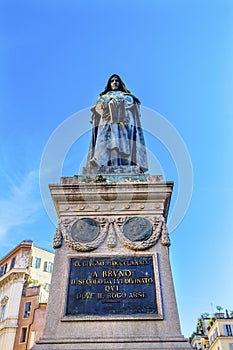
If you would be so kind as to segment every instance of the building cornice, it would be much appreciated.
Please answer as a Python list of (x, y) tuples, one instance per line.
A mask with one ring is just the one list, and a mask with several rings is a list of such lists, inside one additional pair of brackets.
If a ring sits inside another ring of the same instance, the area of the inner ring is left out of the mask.
[(0, 324), (0, 332), (1, 330), (2, 332), (3, 328), (5, 333), (7, 329), (17, 329), (18, 325), (18, 319), (16, 318), (7, 318), (3, 320)]
[(19, 244), (12, 250), (0, 260), (0, 265), (4, 265), (5, 262), (10, 258), (14, 256), (17, 252), (23, 248), (28, 248), (29, 251), (33, 245), (33, 242), (31, 241), (24, 241)]
[(17, 252), (23, 248), (28, 248), (29, 251), (33, 245), (33, 242), (31, 241), (23, 241), (18, 245), (11, 251), (0, 260), (0, 265), (4, 265), (5, 262), (10, 258), (14, 256)]
[(28, 270), (25, 268), (14, 268), (12, 269), (2, 276), (0, 278), (0, 288), (1, 288), (9, 283), (24, 283), (26, 279), (29, 275)]

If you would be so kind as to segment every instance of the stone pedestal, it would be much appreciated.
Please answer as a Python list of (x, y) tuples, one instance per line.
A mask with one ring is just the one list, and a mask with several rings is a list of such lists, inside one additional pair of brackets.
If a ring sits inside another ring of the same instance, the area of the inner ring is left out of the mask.
[(58, 225), (54, 239), (54, 245), (56, 249), (53, 273), (45, 327), (43, 336), (32, 350), (105, 349), (190, 349), (190, 345), (181, 333), (169, 257), (169, 238), (166, 228), (166, 223), (173, 183), (163, 181), (160, 176), (143, 176), (143, 178), (114, 180), (108, 182), (100, 178), (100, 182), (87, 182), (91, 179), (62, 178), (60, 184), (51, 185), (50, 189), (59, 219)]

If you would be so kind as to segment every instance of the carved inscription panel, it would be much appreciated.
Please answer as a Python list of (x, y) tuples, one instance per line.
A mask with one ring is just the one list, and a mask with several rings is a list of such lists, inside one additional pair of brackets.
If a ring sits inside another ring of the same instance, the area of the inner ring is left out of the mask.
[(104, 257), (82, 258), (71, 258), (70, 263), (70, 270), (66, 310), (66, 316), (83, 316), (92, 315), (96, 316), (121, 315), (142, 315), (144, 314), (157, 315), (158, 311), (156, 299), (156, 291), (153, 259), (152, 256), (142, 256), (138, 257), (123, 256), (119, 257)]

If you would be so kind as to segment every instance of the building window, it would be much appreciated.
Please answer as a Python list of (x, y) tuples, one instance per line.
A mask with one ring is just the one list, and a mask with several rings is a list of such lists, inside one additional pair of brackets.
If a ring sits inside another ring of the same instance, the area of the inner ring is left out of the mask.
[(27, 327), (23, 327), (21, 331), (20, 342), (21, 343), (27, 342), (26, 341), (27, 331)]
[(31, 302), (26, 302), (25, 307), (24, 314), (24, 318), (28, 318), (30, 315), (31, 306)]
[(0, 277), (6, 273), (7, 268), (7, 264), (3, 265), (0, 269)]
[(228, 336), (232, 336), (233, 334), (233, 328), (232, 330), (233, 326), (233, 325), (229, 324), (225, 324), (224, 327), (225, 331), (225, 335)]
[(35, 268), (40, 268), (41, 264), (41, 258), (34, 257), (32, 258), (32, 262), (31, 266)]
[(45, 286), (46, 286), (46, 290), (49, 291), (50, 291), (50, 286), (52, 286), (48, 283), (46, 283)]
[(218, 330), (216, 327), (213, 332), (213, 340), (215, 340), (218, 336)]
[(44, 262), (44, 270), (45, 272), (49, 272), (52, 273), (53, 267), (53, 263), (51, 262)]
[(10, 269), (14, 268), (15, 264), (16, 257), (13, 257), (11, 261)]
[(2, 322), (4, 320), (6, 308), (7, 303), (9, 299), (8, 296), (5, 295), (1, 301), (0, 304), (0, 322)]
[(0, 322), (2, 322), (4, 319), (6, 307), (6, 305), (2, 305), (1, 308), (0, 318)]
[(233, 343), (229, 343), (229, 350), (233, 350)]

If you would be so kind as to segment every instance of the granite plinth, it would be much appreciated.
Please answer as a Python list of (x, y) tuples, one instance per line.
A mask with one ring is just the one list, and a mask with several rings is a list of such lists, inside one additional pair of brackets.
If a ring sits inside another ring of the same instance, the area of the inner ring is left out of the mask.
[[(71, 178), (62, 178), (60, 184), (51, 185), (50, 189), (59, 219), (59, 223), (54, 240), (56, 251), (44, 334), (32, 350), (115, 349), (146, 349), (187, 350), (191, 348), (181, 333), (169, 257), (169, 239), (166, 229), (166, 222), (173, 183), (162, 181), (160, 176), (147, 176), (144, 181), (97, 183), (93, 182), (87, 183)], [(81, 235), (71, 230), (84, 222), (83, 218), (96, 222), (100, 228), (99, 234), (88, 235), (88, 241), (83, 238), (83, 230)], [(138, 218), (136, 227), (127, 228), (127, 222), (134, 222), (133, 218)], [(89, 237), (93, 237), (91, 243)]]

